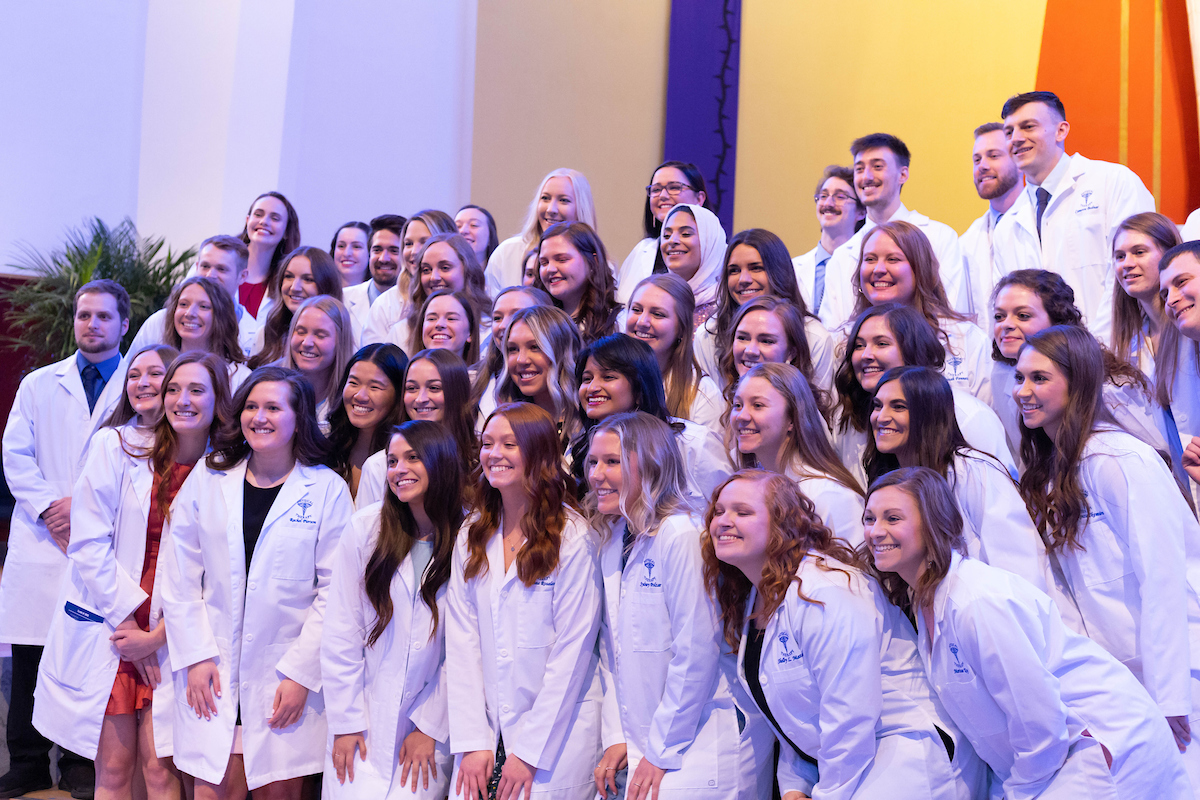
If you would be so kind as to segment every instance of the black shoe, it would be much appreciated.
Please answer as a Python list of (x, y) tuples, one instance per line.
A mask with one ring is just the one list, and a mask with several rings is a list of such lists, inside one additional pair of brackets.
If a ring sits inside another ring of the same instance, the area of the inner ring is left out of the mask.
[(52, 783), (48, 772), (40, 776), (33, 773), (9, 769), (11, 770), (0, 778), (0, 798), (18, 798), (30, 793), (51, 788)]
[(60, 790), (69, 792), (74, 800), (93, 800), (95, 791), (95, 772), (93, 762), (82, 760), (65, 765), (60, 761), (61, 774), (58, 785)]

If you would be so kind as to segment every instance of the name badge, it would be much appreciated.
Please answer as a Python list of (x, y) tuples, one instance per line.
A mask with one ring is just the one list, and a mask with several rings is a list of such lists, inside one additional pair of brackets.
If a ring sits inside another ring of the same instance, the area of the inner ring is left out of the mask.
[(64, 610), (67, 615), (73, 619), (81, 622), (102, 623), (105, 619), (97, 614), (68, 601), (65, 603)]

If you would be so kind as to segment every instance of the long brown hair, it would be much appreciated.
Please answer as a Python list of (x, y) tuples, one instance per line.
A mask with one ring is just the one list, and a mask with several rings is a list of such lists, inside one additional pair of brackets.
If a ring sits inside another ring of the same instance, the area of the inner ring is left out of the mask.
[(239, 388), (232, 399), (232, 424), (222, 429), (206, 461), (210, 468), (223, 471), (231, 469), (249, 456), (252, 451), (242, 432), (240, 417), (251, 392), (259, 383), (277, 382), (287, 384), (289, 405), (295, 416), (295, 430), (292, 447), (295, 460), (305, 466), (330, 466), (332, 458), (329, 442), (322, 433), (317, 422), (315, 393), (310, 382), (299, 371), (277, 366), (266, 366), (255, 369)]
[(270, 266), (266, 281), (268, 295), (276, 300), (280, 299), (275, 279), (285, 255), (290, 253), (300, 246), (302, 240), (298, 216), (294, 208), (284, 195), (276, 191), (268, 191), (255, 198), (247, 212), (247, 220), (239, 237), (244, 244), (248, 245), (250, 241), (248, 230), (249, 219), (258, 201), (268, 196), (279, 200), (285, 207), (287, 214), (284, 232), (272, 255)]
[(165, 344), (150, 344), (138, 351), (129, 359), (124, 379), (125, 388), (122, 393), (122, 397), (104, 424), (105, 427), (121, 427), (137, 416), (128, 398), (128, 373), (135, 360), (145, 353), (153, 351), (159, 356), (165, 370), (169, 370), (171, 363), (180, 355), (177, 349)]
[(671, 416), (682, 418), (690, 418), (699, 383), (704, 374), (694, 354), (694, 328), (692, 322), (695, 310), (695, 295), (686, 280), (670, 272), (652, 275), (640, 281), (630, 295), (629, 308), (633, 307), (636, 298), (643, 287), (652, 285), (666, 293), (671, 299), (678, 332), (678, 337), (670, 352), (663, 378), (667, 407)]
[[(416, 256), (417, 274), (411, 284), (408, 306), (408, 322), (410, 331), (418, 331), (416, 338), (420, 339), (419, 331), (423, 325), (423, 313), (426, 302), (435, 293), (427, 292), (420, 278), (422, 261), (429, 247), (440, 242), (446, 242), (455, 253), (462, 265), (463, 277), (463, 287), (459, 292), (470, 304), (477, 321), (490, 314), (492, 302), (486, 291), (486, 281), (483, 267), (478, 263), (473, 249), (461, 235), (456, 233), (434, 233), (421, 248)], [(476, 332), (472, 338), (479, 338)], [(444, 289), (437, 291), (448, 292)]]
[[(732, 403), (733, 394), (740, 377), (734, 360), (733, 349), (737, 330), (748, 315), (756, 311), (763, 311), (773, 315), (779, 320), (794, 356), (789, 363), (798, 369), (812, 388), (823, 418), (829, 419), (829, 395), (817, 386), (811, 352), (805, 328), (803, 313), (789, 301), (772, 295), (762, 295), (743, 304), (734, 315), (728, 347), (718, 350), (716, 355), (725, 386), (725, 396), (727, 407)], [(728, 424), (728, 407), (722, 421)]]
[[(578, 316), (573, 319), (579, 327), (582, 340), (586, 344), (615, 331), (616, 316), (621, 307), (615, 300), (615, 284), (604, 245), (595, 231), (586, 222), (558, 222), (542, 233), (538, 244), (539, 262), (541, 248), (547, 240), (559, 237), (565, 238), (580, 255), (588, 268), (586, 286), (580, 302)], [(540, 277), (540, 266), (535, 270), (533, 287), (550, 293)], [(560, 300), (552, 298), (556, 307), (563, 308)]]
[(289, 333), (293, 317), (293, 313), (282, 299), (281, 290), (284, 275), (290, 262), (297, 257), (304, 257), (309, 260), (318, 295), (327, 295), (341, 302), (343, 298), (341, 276), (329, 254), (319, 248), (308, 246), (301, 246), (288, 253), (275, 273), (270, 285), (271, 297), (275, 300), (263, 324), (263, 349), (247, 362), (252, 370), (278, 360), (284, 356), (289, 346)]
[(464, 475), (470, 474), (477, 462), (479, 453), (474, 421), (477, 408), (471, 401), (468, 368), (459, 356), (449, 350), (439, 349), (426, 349), (418, 351), (409, 362), (397, 390), (400, 421), (405, 422), (410, 419), (404, 400), (408, 382), (408, 373), (414, 364), (422, 360), (430, 362), (436, 369), (442, 384), (443, 396), (443, 416), (441, 423), (451, 434), (457, 445)]
[[(1145, 318), (1138, 300), (1128, 295), (1117, 281), (1112, 293), (1112, 349), (1121, 359), (1132, 359), (1136, 354), (1130, 352), (1133, 344), (1141, 335)], [(1177, 226), (1164, 215), (1152, 212), (1133, 214), (1119, 224), (1113, 236), (1114, 250), (1117, 236), (1126, 231), (1141, 233), (1153, 241), (1160, 251), (1160, 255), (1183, 242)], [(1154, 303), (1166, 323), (1164, 328), (1171, 324), (1165, 318), (1163, 299), (1156, 293)]]
[(193, 276), (182, 282), (171, 294), (167, 304), (163, 338), (164, 343), (178, 350), (182, 350), (183, 344), (174, 320), (183, 291), (193, 285), (200, 285), (212, 306), (212, 327), (208, 339), (208, 350), (230, 363), (240, 363), (246, 360), (238, 339), (239, 330), (234, 303), (227, 291), (213, 279), (207, 277)]
[[(464, 517), (462, 502), (463, 475), (456, 443), (447, 430), (438, 423), (422, 420), (405, 422), (391, 429), (388, 445), (397, 434), (403, 437), (425, 468), (428, 479), (426, 492), (421, 500), (425, 512), (434, 526), (432, 557), (420, 580), (420, 596), (432, 613), (431, 641), (439, 624), (437, 592), (449, 581), (454, 543)], [(390, 589), (397, 570), (406, 558), (419, 534), (414, 516), (409, 504), (401, 501), (389, 487), (385, 494), (380, 514), (380, 530), (375, 546), (365, 567), (364, 590), (377, 616), (368, 633), (367, 646), (373, 646), (387, 629), (394, 612)]]
[(494, 313), (495, 305), (503, 295), (512, 292), (520, 292), (530, 298), (535, 306), (553, 306), (552, 299), (543, 291), (530, 286), (514, 285), (501, 289), (492, 301), (493, 315), (491, 323), (491, 334), (485, 353), (481, 353), (481, 358), (471, 390), (472, 404), (478, 404), (493, 379), (501, 375), (505, 369), (505, 355), (503, 351), (503, 338), (496, 326)]
[(945, 479), (926, 467), (912, 467), (895, 470), (873, 481), (868, 490), (867, 499), (878, 490), (892, 486), (897, 487), (915, 500), (919, 511), (922, 537), (926, 550), (926, 568), (918, 580), (918, 585), (910, 588), (896, 572), (880, 572), (876, 567), (869, 547), (864, 547), (863, 568), (876, 578), (885, 596), (895, 605), (915, 619), (914, 609), (927, 608), (932, 602), (936, 590), (949, 571), (952, 552), (966, 553), (963, 537), (963, 518), (953, 493)]
[[(528, 507), (519, 525), (527, 541), (516, 555), (517, 576), (528, 587), (552, 574), (557, 567), (563, 531), (567, 520), (567, 508), (576, 509), (572, 480), (565, 471), (555, 424), (546, 411), (531, 403), (506, 403), (497, 407), (486, 419), (484, 429), (495, 416), (503, 416), (511, 425), (524, 465), (523, 483), (528, 497)], [(481, 464), (474, 474), (474, 508), (477, 515), (469, 527), (467, 541), (469, 555), (464, 571), (466, 581), (486, 574), (488, 567), (486, 548), (488, 540), (499, 531), (502, 506), (501, 493), (486, 480), (486, 466)]]
[(466, 317), (468, 339), (462, 351), (454, 353), (468, 364), (473, 365), (479, 362), (481, 333), (477, 311), (468, 295), (458, 291), (440, 290), (428, 296), (418, 310), (416, 317), (416, 325), (410, 329), (409, 352), (416, 352), (427, 348), (423, 336), (424, 321), (430, 305), (436, 299), (442, 297), (452, 297), (462, 308)]
[(717, 559), (711, 535), (711, 529), (718, 500), (725, 487), (738, 479), (760, 483), (770, 521), (764, 573), (758, 587), (764, 603), (757, 620), (764, 624), (782, 603), (792, 584), (796, 584), (799, 597), (805, 601), (818, 603), (805, 595), (797, 571), (802, 560), (811, 551), (818, 553), (816, 565), (823, 570), (838, 570), (850, 576), (846, 570), (826, 564), (825, 556), (851, 567), (858, 567), (858, 556), (843, 540), (837, 539), (817, 514), (811, 500), (804, 496), (794, 481), (777, 473), (753, 469), (737, 471), (714, 491), (705, 516), (705, 529), (701, 543), (706, 588), (720, 607), (725, 641), (737, 650), (745, 618), (746, 606), (753, 585), (741, 570)]

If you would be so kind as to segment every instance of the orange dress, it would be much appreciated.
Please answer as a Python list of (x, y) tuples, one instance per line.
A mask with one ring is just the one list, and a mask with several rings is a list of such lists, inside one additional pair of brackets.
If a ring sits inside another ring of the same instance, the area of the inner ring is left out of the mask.
[[(158, 494), (162, 478), (156, 474), (153, 484), (146, 536), (146, 544), (140, 586), (149, 598), (134, 612), (135, 621), (143, 631), (149, 631), (150, 596), (153, 591), (161, 537), (165, 521), (164, 507), (160, 504)], [(153, 689), (142, 680), (132, 662), (121, 660), (104, 715), (132, 714), (150, 705)], [(170, 505), (186, 477), (192, 469), (191, 465), (174, 463), (168, 474), (169, 485), (166, 506)]]

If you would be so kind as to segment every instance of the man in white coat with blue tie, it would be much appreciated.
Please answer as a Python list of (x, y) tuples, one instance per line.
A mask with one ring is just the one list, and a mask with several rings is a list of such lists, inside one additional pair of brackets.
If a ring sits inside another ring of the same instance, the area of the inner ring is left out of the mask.
[[(70, 538), (71, 493), (90, 437), (112, 411), (124, 392), (124, 381), (116, 373), (121, 360), (120, 343), (129, 326), (130, 301), (126, 290), (114, 281), (101, 278), (81, 286), (74, 299), (74, 334), (79, 350), (62, 361), (37, 369), (21, 381), (3, 436), (3, 462), (5, 477), (16, 502), (10, 526), (9, 546), (0, 583), (0, 644), (11, 644), (13, 675), (7, 729), (10, 769), (0, 780), (0, 798), (10, 798), (50, 787), (49, 754), (51, 743), (32, 726), (33, 696), (43, 647), (67, 564), (66, 548)], [(66, 752), (59, 761), (62, 788), (70, 788), (74, 797), (91, 797), (95, 774), (91, 762)]]
[[(1112, 245), (1117, 225), (1133, 214), (1156, 211), (1154, 199), (1138, 176), (1125, 166), (1065, 153), (1065, 141), (1070, 129), (1061, 100), (1053, 92), (1037, 91), (1014, 95), (1002, 106), (1004, 128), (1013, 158), (1026, 179), (1026, 188), (1010, 211), (1018, 225), (1040, 241), (1041, 267), (1060, 274), (1075, 292), (1075, 301), (1089, 330), (1102, 341), (1108, 342), (1112, 323), (1112, 295), (1115, 275), (1112, 259)], [(1020, 249), (1013, 235), (999, 235), (994, 240), (997, 252), (1011, 253)]]
[[(1041, 267), (1040, 246), (1035, 235), (1018, 226), (1013, 215), (1008, 213), (1019, 198), (1024, 188), (1023, 177), (1012, 157), (1002, 122), (988, 122), (975, 129), (972, 155), (974, 184), (978, 195), (989, 203), (988, 211), (974, 222), (959, 239), (964, 261), (964, 272), (969, 290), (970, 313), (975, 315), (977, 322), (990, 337), (992, 333), (990, 298), (997, 281), (1006, 274), (1018, 269), (1037, 269)], [(1001, 239), (1006, 243), (1003, 252), (997, 252), (997, 244)]]
[(850, 239), (864, 224), (866, 213), (855, 192), (853, 170), (846, 166), (830, 165), (825, 170), (814, 194), (817, 219), (821, 232), (817, 247), (792, 259), (801, 293), (811, 313), (818, 314), (824, 298), (828, 263), (836, 249)]
[(962, 272), (962, 258), (957, 232), (952, 228), (906, 207), (900, 197), (902, 188), (909, 178), (910, 152), (904, 142), (892, 134), (876, 133), (858, 138), (850, 146), (854, 161), (854, 185), (860, 201), (866, 210), (866, 221), (850, 239), (835, 250), (827, 265), (824, 297), (818, 317), (830, 331), (840, 329), (848, 322), (856, 301), (852, 280), (858, 268), (863, 239), (875, 226), (896, 220), (908, 222), (919, 228), (930, 241), (938, 262), (940, 274), (949, 302), (955, 310), (966, 312), (968, 308), (967, 287)]

